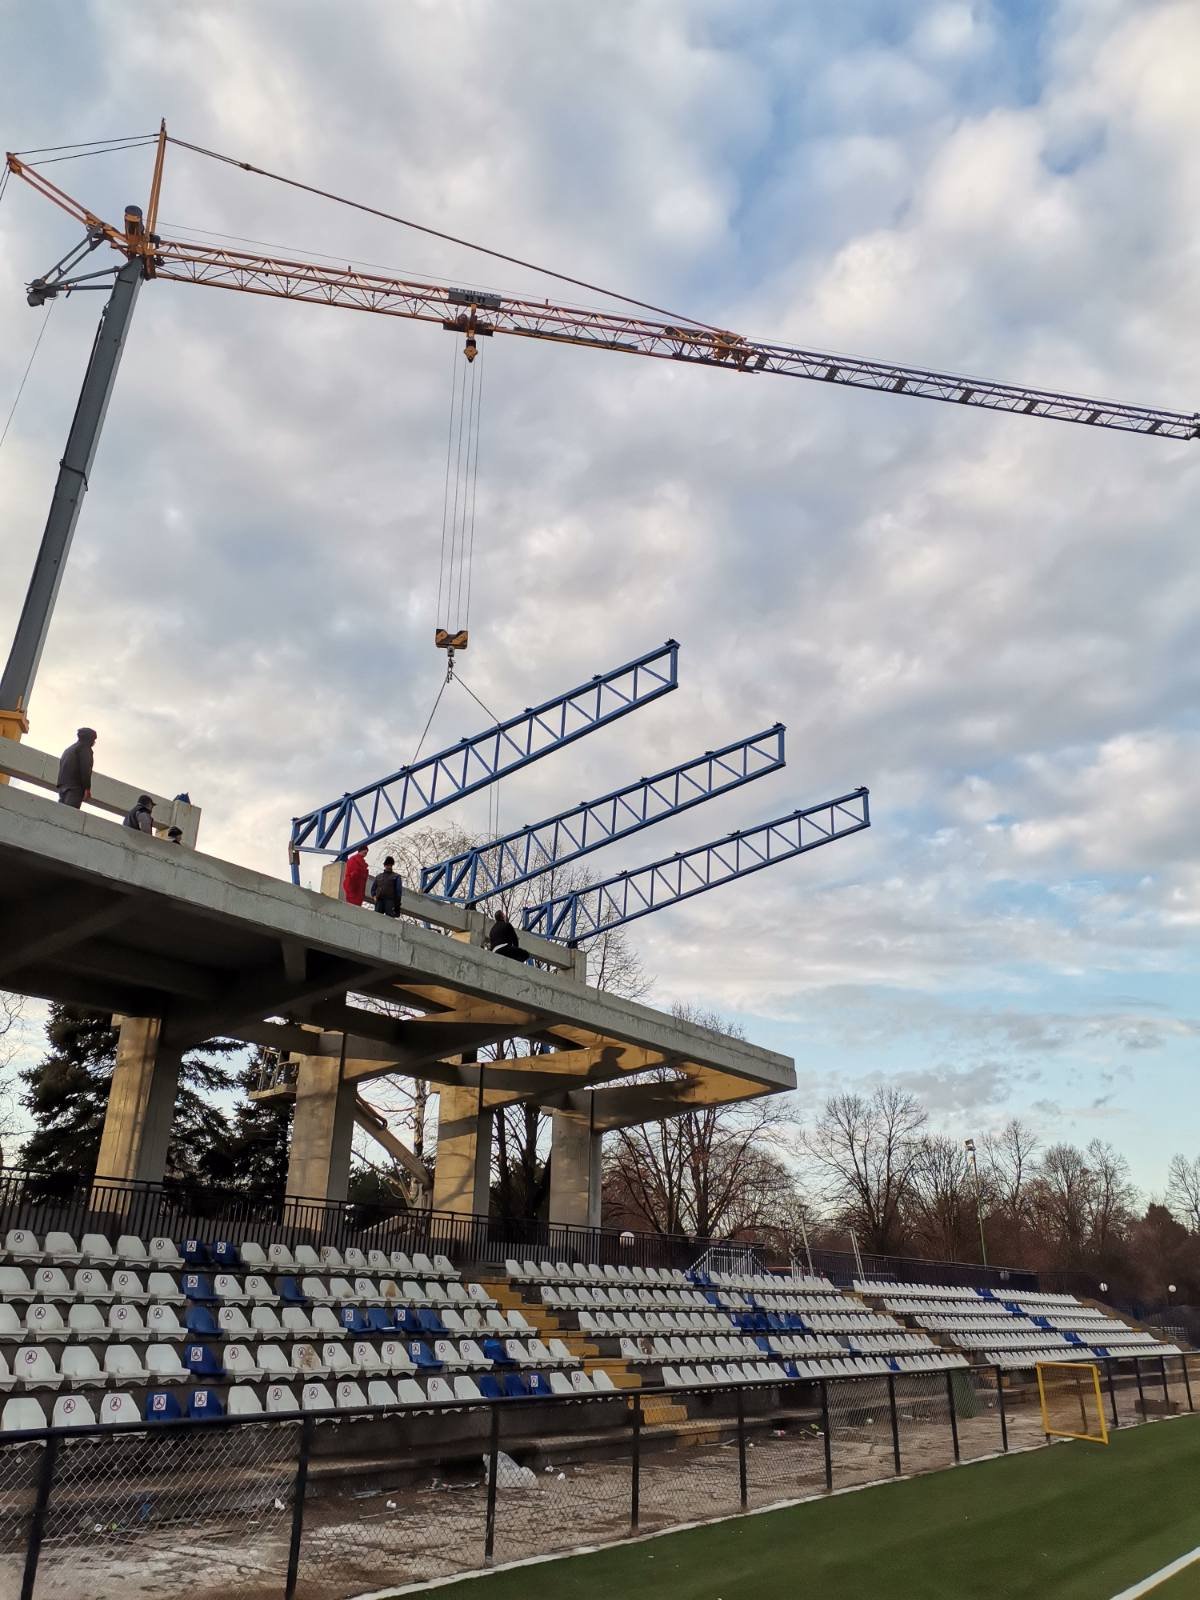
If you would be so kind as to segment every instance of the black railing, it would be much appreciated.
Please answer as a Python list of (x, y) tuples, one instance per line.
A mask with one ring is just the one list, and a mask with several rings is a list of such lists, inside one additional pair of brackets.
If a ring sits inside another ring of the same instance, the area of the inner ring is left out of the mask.
[[(252, 1600), (343, 1600), (371, 1589), (446, 1577), (509, 1560), (622, 1540), (634, 1534), (809, 1498), (910, 1472), (929, 1472), (1043, 1442), (1046, 1419), (1035, 1387), (994, 1365), (933, 1372), (746, 1385), (652, 1388), (595, 1396), (456, 1403), (425, 1409), (377, 1408), (5, 1433), (0, 1451), (0, 1561), (5, 1593), (36, 1600), (41, 1593), (121, 1593), (136, 1561), (139, 1593), (146, 1600), (174, 1600), (181, 1590)], [(1093, 1437), (1161, 1414), (1195, 1409), (1187, 1356), (1098, 1360), (1100, 1391), (1086, 1368), (1060, 1378), (1063, 1428), (1080, 1433), (1079, 1394), (1087, 1397), (1083, 1430)], [(679, 1450), (678, 1401), (709, 1427)]]
[[(160, 1184), (97, 1178), (59, 1171), (48, 1173), (0, 1169), (0, 1235), (11, 1228), (26, 1228), (40, 1235), (52, 1230), (152, 1237), (253, 1240), (263, 1245), (307, 1243), (445, 1254), (459, 1262), (503, 1264), (507, 1258), (686, 1269), (711, 1249), (755, 1250), (767, 1269), (787, 1270), (792, 1264), (771, 1239), (698, 1239), (690, 1236), (571, 1226), (538, 1219), (515, 1220), (453, 1212), (412, 1210), (400, 1199), (330, 1201), (313, 1198), (264, 1199), (193, 1181), (169, 1180)], [(1095, 1294), (1097, 1285), (1083, 1274), (1040, 1273), (1025, 1269), (866, 1254), (861, 1257), (863, 1272), (871, 1280), (1007, 1288), (1015, 1292), (1045, 1290)], [(852, 1252), (814, 1248), (811, 1252), (813, 1270), (846, 1287), (860, 1275)]]

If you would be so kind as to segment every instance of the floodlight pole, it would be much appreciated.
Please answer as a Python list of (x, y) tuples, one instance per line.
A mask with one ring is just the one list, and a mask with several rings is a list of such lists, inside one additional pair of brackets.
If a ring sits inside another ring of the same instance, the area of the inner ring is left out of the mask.
[(977, 1213), (981, 1250), (982, 1264), (986, 1269), (988, 1261), (982, 1207), (981, 1188), (977, 1160), (976, 1146), (973, 1138), (968, 1138), (965, 1142), (965, 1148), (969, 1154), (973, 1170)]

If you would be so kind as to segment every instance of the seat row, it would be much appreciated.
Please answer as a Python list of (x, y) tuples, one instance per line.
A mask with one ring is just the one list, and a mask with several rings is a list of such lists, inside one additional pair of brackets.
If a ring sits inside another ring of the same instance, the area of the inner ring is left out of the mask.
[(103, 1233), (83, 1234), (78, 1244), (69, 1232), (48, 1231), (40, 1242), (30, 1230), (11, 1229), (6, 1233), (0, 1261), (103, 1266), (125, 1265), (143, 1269), (154, 1265), (176, 1270), (186, 1264), (228, 1270), (243, 1266), (251, 1270), (278, 1272), (370, 1271), (415, 1277), (456, 1279), (462, 1276), (444, 1254), (408, 1253), (351, 1247), (271, 1244), (265, 1247), (253, 1241), (184, 1239), (178, 1247), (173, 1239), (160, 1236), (147, 1241), (135, 1235), (120, 1236), (114, 1246)]
[(252, 1416), (305, 1413), (357, 1414), (381, 1408), (415, 1410), (452, 1407), (492, 1399), (535, 1399), (552, 1396), (582, 1400), (618, 1393), (609, 1376), (601, 1370), (591, 1375), (578, 1369), (569, 1375), (559, 1372), (523, 1374), (511, 1371), (502, 1377), (485, 1376), (478, 1381), (462, 1375), (449, 1379), (431, 1377), (423, 1384), (412, 1378), (368, 1378), (365, 1391), (355, 1379), (342, 1380), (332, 1392), (318, 1379), (305, 1384), (298, 1393), (287, 1384), (271, 1384), (262, 1396), (248, 1384), (231, 1386), (224, 1400), (212, 1387), (196, 1388), (184, 1397), (170, 1390), (150, 1390), (141, 1406), (128, 1391), (104, 1394), (96, 1405), (86, 1394), (59, 1395), (49, 1416), (33, 1394), (8, 1399), (0, 1413), (0, 1433), (32, 1431), (48, 1427), (114, 1426), (191, 1420), (201, 1422), (225, 1415)]
[(378, 1344), (362, 1339), (351, 1346), (328, 1340), (320, 1348), (302, 1341), (293, 1343), (289, 1353), (279, 1344), (262, 1342), (255, 1351), (249, 1344), (231, 1343), (216, 1347), (195, 1341), (181, 1348), (172, 1343), (153, 1343), (140, 1350), (128, 1343), (64, 1347), (58, 1362), (45, 1345), (23, 1346), (14, 1353), (11, 1366), (0, 1354), (0, 1388), (102, 1388), (106, 1383), (183, 1382), (198, 1379), (252, 1381), (309, 1376), (410, 1375), (420, 1372), (488, 1372), (498, 1368), (574, 1368), (581, 1364), (560, 1340), (552, 1339), (549, 1345), (535, 1337), (529, 1339), (437, 1340), (430, 1346), (421, 1341), (385, 1340)]
[(171, 1273), (152, 1270), (144, 1280), (136, 1269), (117, 1268), (108, 1279), (98, 1267), (79, 1267), (70, 1280), (62, 1266), (38, 1266), (31, 1280), (23, 1266), (0, 1266), (0, 1303), (36, 1299), (55, 1301), (93, 1300), (228, 1302), (237, 1303), (331, 1304), (337, 1301), (420, 1306), (496, 1305), (480, 1284), (465, 1285), (456, 1278), (448, 1281), (407, 1279), (400, 1283), (390, 1276), (364, 1274), (351, 1279), (336, 1273), (328, 1277), (281, 1275), (275, 1287), (264, 1274), (185, 1272), (177, 1282)]
[(509, 1257), (504, 1265), (507, 1275), (514, 1284), (547, 1285), (606, 1284), (660, 1288), (689, 1287), (688, 1280), (683, 1272), (666, 1269), (637, 1267), (559, 1262), (553, 1263), (528, 1260), (521, 1262)]

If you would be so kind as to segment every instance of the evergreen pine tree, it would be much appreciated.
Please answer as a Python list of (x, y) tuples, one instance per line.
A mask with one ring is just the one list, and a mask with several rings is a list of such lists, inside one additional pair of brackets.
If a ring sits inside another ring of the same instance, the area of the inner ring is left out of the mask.
[(237, 1077), (238, 1103), (223, 1140), (212, 1142), (203, 1175), (215, 1184), (238, 1192), (252, 1201), (277, 1201), (285, 1192), (294, 1101), (287, 1095), (258, 1101), (249, 1099), (249, 1092), (256, 1087), (260, 1071), (274, 1054), (260, 1046)]
[[(23, 1163), (33, 1170), (89, 1174), (95, 1170), (119, 1036), (108, 1020), (69, 1006), (52, 1003), (46, 1029), (50, 1052), (42, 1062), (22, 1072), (23, 1102), (36, 1125), (22, 1152)], [(222, 1060), (243, 1047), (233, 1040), (211, 1040), (183, 1057), (174, 1128), (167, 1158), (167, 1176), (194, 1177), (204, 1172), (218, 1148), (230, 1139), (228, 1120), (209, 1097), (231, 1085), (231, 1073)]]

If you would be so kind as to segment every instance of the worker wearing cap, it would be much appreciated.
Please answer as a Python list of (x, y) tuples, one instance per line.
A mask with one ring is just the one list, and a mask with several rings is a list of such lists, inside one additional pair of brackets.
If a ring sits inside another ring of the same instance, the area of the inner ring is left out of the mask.
[(56, 785), (59, 802), (78, 810), (84, 801), (91, 799), (91, 784), (93, 769), (93, 748), (97, 738), (96, 730), (86, 727), (78, 728), (76, 741), (63, 752), (60, 762)]

